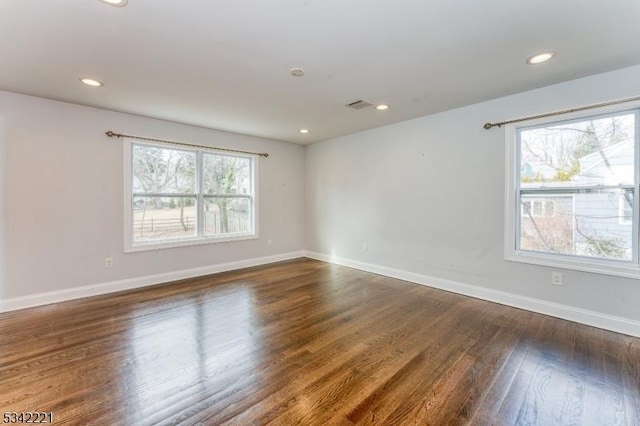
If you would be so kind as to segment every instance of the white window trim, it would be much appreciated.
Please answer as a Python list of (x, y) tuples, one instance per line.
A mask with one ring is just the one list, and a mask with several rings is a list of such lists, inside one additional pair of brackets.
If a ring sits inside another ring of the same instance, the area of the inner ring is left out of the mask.
[[(553, 117), (530, 120), (523, 122), (505, 125), (505, 200), (504, 259), (508, 261), (565, 269), (636, 279), (640, 279), (640, 261), (635, 258), (633, 263), (620, 261), (566, 255), (562, 255), (516, 250), (517, 233), (516, 228), (520, 216), (517, 204), (517, 180), (519, 176), (516, 165), (517, 157), (517, 132), (519, 128), (539, 125), (561, 121), (578, 119), (601, 115), (617, 113), (640, 108), (640, 102), (631, 102), (620, 105), (615, 105)], [(639, 206), (640, 158), (640, 150), (636, 146), (635, 155), (635, 185), (634, 208), (636, 215), (633, 221), (634, 248), (638, 257), (638, 247), (639, 241), (638, 224), (640, 220), (638, 216), (640, 210)], [(636, 120), (636, 138), (640, 138), (640, 120)]]
[[(133, 196), (131, 184), (132, 180), (132, 145), (137, 142), (131, 138), (125, 138), (123, 142), (124, 196), (124, 253), (130, 253), (154, 250), (210, 244), (251, 240), (259, 239), (259, 226), (258, 213), (259, 209), (258, 182), (258, 156), (252, 155), (244, 155), (252, 158), (252, 171), (252, 218), (253, 232), (234, 235), (230, 234), (220, 237), (200, 237), (178, 238), (160, 242), (154, 241), (134, 244), (132, 232), (133, 223), (132, 212), (132, 200)], [(181, 146), (168, 144), (156, 144), (144, 141), (144, 145), (152, 145), (161, 148), (172, 148), (185, 149)], [(195, 151), (208, 152), (216, 154), (229, 155), (225, 152), (198, 147)], [(199, 201), (199, 209), (202, 208), (200, 200)]]

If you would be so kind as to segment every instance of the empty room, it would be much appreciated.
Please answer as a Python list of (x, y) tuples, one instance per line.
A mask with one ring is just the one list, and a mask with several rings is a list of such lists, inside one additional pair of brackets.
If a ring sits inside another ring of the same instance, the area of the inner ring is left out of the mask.
[(0, 0), (0, 424), (132, 425), (640, 425), (640, 17), (640, 2), (628, 0), (505, 1), (364, 0), (184, 1), (154, 0)]

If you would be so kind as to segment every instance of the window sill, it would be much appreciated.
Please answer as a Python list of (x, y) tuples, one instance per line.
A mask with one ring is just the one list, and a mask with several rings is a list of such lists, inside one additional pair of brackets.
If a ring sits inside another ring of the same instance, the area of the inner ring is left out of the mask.
[(611, 261), (596, 259), (583, 260), (583, 259), (571, 256), (555, 255), (547, 255), (540, 253), (516, 251), (505, 255), (505, 260), (509, 261), (550, 267), (564, 269), (621, 277), (636, 279), (640, 279), (640, 269), (637, 265), (625, 262)]
[(257, 234), (237, 234), (223, 237), (209, 238), (198, 238), (178, 239), (161, 242), (138, 243), (125, 247), (124, 253), (130, 253), (175, 248), (219, 243), (243, 241), (248, 240), (254, 240), (259, 238)]

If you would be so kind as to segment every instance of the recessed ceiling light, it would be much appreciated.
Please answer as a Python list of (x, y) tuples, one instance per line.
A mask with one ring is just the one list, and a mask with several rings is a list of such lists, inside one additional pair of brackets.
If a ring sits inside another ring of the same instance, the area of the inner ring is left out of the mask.
[(310, 131), (307, 129), (301, 129), (298, 131), (302, 134), (308, 134)]
[(376, 108), (377, 110), (382, 111), (386, 110), (390, 108), (389, 105), (385, 104), (379, 104), (381, 105), (377, 105)]
[(301, 68), (293, 68), (290, 70), (290, 74), (295, 77), (301, 77), (305, 75), (305, 71)]
[(84, 84), (88, 86), (95, 87), (102, 87), (103, 85), (103, 83), (99, 81), (93, 79), (87, 78), (81, 78), (80, 81)]
[(128, 0), (99, 0), (102, 2), (109, 5), (119, 7), (125, 6), (128, 2)]
[(555, 52), (549, 51), (550, 52), (545, 52), (534, 55), (527, 59), (526, 62), (527, 64), (532, 65), (539, 64), (547, 61), (551, 59), (555, 54)]

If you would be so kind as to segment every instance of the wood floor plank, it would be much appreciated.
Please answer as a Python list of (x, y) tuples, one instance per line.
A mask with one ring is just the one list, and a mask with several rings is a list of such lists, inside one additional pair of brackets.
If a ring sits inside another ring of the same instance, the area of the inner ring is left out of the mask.
[(56, 425), (294, 425), (402, 425), (406, 424), (537, 425), (640, 425), (640, 339), (622, 335), (397, 280), (308, 259), (301, 259), (0, 315), (0, 411), (53, 411)]

